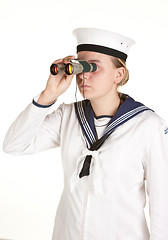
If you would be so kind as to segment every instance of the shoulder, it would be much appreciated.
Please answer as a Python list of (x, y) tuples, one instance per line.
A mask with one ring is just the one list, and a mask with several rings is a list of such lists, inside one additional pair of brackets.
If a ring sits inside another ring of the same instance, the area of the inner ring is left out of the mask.
[(88, 100), (81, 100), (83, 101), (74, 102), (66, 104), (68, 103), (62, 103), (59, 108), (60, 108), (67, 112), (73, 112), (78, 109), (78, 110), (82, 109), (86, 109), (90, 104), (90, 101)]
[(160, 126), (167, 121), (164, 120), (164, 119), (155, 112), (151, 110), (148, 110), (144, 111), (142, 115), (143, 119), (147, 120), (145, 121), (149, 121), (149, 122), (154, 124), (159, 127)]
[(156, 113), (150, 110), (149, 110), (142, 112), (139, 117), (141, 123), (142, 122), (145, 126), (146, 130), (151, 132), (152, 133), (157, 133), (161, 131), (165, 133), (168, 132), (168, 125), (166, 121), (160, 116)]
[(66, 116), (68, 117), (70, 116), (73, 111), (74, 113), (74, 103), (66, 104), (67, 103), (62, 103), (56, 107), (57, 108), (49, 112), (46, 116), (46, 120), (49, 120), (47, 119), (51, 120), (51, 119), (59, 121), (57, 120), (61, 119), (66, 118)]
[(62, 103), (60, 107), (63, 108), (64, 112), (67, 113), (74, 112), (75, 107), (75, 103), (73, 102), (71, 103)]
[(65, 103), (63, 102), (53, 113), (53, 114), (57, 114), (55, 115), (59, 114), (63, 117), (61, 118), (64, 119), (76, 118), (75, 108), (75, 104), (74, 102), (70, 103)]
[(74, 103), (67, 103), (69, 104), (62, 102), (64, 103), (62, 103), (57, 107), (58, 108), (54, 110), (53, 113), (53, 114), (59, 112), (63, 112), (61, 113), (72, 111), (74, 108)]

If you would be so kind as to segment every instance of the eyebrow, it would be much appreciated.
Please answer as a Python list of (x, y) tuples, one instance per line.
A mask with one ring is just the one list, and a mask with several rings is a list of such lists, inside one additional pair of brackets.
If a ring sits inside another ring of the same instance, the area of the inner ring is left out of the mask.
[(93, 59), (95, 60), (86, 60), (89, 62), (95, 62), (102, 63), (97, 59)]

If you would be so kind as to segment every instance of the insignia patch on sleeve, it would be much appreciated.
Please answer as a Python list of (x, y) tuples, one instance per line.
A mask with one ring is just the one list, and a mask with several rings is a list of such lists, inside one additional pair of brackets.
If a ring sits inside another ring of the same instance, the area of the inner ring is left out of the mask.
[(165, 135), (166, 134), (168, 133), (168, 129), (167, 127), (164, 131)]

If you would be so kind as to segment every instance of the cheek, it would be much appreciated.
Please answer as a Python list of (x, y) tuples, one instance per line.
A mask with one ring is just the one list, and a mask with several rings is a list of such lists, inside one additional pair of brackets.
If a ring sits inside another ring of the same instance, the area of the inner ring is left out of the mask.
[(94, 81), (95, 85), (96, 83), (100, 86), (105, 84), (106, 83), (107, 85), (110, 80), (110, 78), (106, 71), (102, 70), (104, 69), (99, 69), (94, 73), (92, 73), (92, 80)]
[(104, 77), (105, 73), (104, 72), (101, 68), (98, 68), (95, 72), (91, 73), (90, 76), (93, 80), (93, 81), (97, 82), (101, 82), (101, 81)]
[(105, 92), (109, 91), (113, 86), (114, 85), (113, 76), (114, 75), (108, 74), (105, 72), (98, 74), (98, 72), (96, 77), (95, 75), (94, 81), (94, 85), (97, 89), (98, 91)]

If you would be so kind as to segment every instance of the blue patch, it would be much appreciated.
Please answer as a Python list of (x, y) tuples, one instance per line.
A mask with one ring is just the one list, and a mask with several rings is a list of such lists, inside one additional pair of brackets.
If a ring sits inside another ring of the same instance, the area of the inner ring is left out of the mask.
[(166, 134), (168, 133), (168, 129), (167, 127), (164, 131), (165, 135)]

